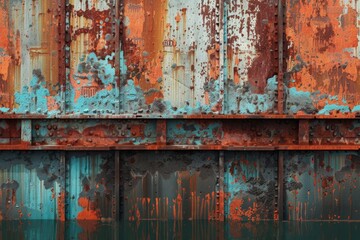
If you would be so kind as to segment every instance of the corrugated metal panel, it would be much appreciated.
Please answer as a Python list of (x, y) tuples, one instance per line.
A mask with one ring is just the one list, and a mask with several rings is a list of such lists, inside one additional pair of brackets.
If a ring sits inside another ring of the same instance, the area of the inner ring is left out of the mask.
[(119, 87), (117, 79), (115, 77), (115, 40), (114, 29), (115, 1), (111, 0), (81, 1), (83, 0), (70, 0), (68, 11), (69, 17), (67, 18), (69, 31), (68, 51), (70, 52), (69, 63), (69, 73), (66, 88), (66, 109), (67, 113), (93, 113), (112, 114), (118, 112), (119, 104)]
[(221, 112), (222, 100), (219, 96), (220, 92), (220, 37), (219, 28), (220, 16), (219, 1), (215, 0), (199, 1), (201, 0), (187, 1), (170, 0), (160, 1), (124, 0), (123, 30), (122, 45), (120, 59), (122, 74), (124, 112), (145, 111), (157, 114), (190, 114), (194, 111)]

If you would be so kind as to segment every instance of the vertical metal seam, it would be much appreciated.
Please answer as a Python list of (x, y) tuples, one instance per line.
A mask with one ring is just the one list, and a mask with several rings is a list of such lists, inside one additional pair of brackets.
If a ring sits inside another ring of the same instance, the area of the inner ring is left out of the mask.
[(278, 219), (279, 221), (283, 221), (284, 219), (284, 156), (283, 151), (279, 151), (278, 154), (278, 171), (277, 176), (278, 180), (277, 185), (277, 199), (278, 197), (277, 203), (278, 215)]
[(114, 216), (113, 218), (117, 221), (121, 220), (120, 219), (120, 201), (121, 203), (122, 199), (120, 199), (120, 177), (120, 155), (119, 151), (115, 151), (115, 173), (115, 197), (114, 201), (115, 201), (113, 212)]
[(224, 221), (225, 217), (224, 208), (224, 151), (220, 151), (219, 154), (219, 173), (218, 180), (217, 184), (218, 184), (216, 196), (217, 196), (217, 200), (216, 207), (217, 216), (216, 220), (220, 221)]
[(67, 108), (66, 110), (67, 105), (66, 100), (66, 94), (68, 87), (67, 85), (70, 83), (70, 72), (71, 52), (71, 41), (70, 24), (71, 16), (69, 0), (66, 0), (65, 11), (65, 60), (65, 74), (64, 97), (63, 95), (64, 103), (64, 108), (63, 110), (64, 114), (67, 114)]
[(119, 91), (119, 95), (117, 100), (118, 104), (115, 110), (116, 113), (119, 114), (121, 109), (120, 102), (120, 86), (121, 88), (120, 81), (121, 83), (120, 78), (121, 73), (120, 68), (120, 53), (121, 49), (120, 40), (120, 28), (119, 30), (120, 24), (120, 15), (119, 11), (120, 11), (119, 7), (120, 7), (119, 1), (123, 1), (121, 0), (113, 0), (114, 11), (113, 18), (114, 37), (115, 37), (114, 43), (115, 59), (115, 74), (117, 87)]
[[(67, 181), (67, 174), (66, 157), (66, 153), (65, 151), (61, 151), (60, 154), (60, 167), (63, 168), (63, 175), (61, 176), (64, 180), (64, 186), (62, 186), (61, 193), (61, 195), (63, 191), (64, 197), (65, 198), (60, 197), (59, 200), (59, 201), (61, 200), (65, 202), (62, 204), (64, 209), (61, 211), (64, 215), (63, 220), (65, 221), (69, 220), (67, 218), (67, 210), (68, 212), (67, 203), (67, 193), (66, 189)], [(65, 235), (65, 237), (64, 240), (66, 237)], [(59, 204), (58, 205), (59, 207)], [(59, 210), (58, 211), (59, 213)]]
[(277, 106), (277, 110), (278, 114), (283, 114), (284, 108), (284, 63), (283, 54), (284, 48), (283, 50), (284, 44), (283, 45), (284, 37), (284, 6), (285, 8), (284, 0), (278, 0), (278, 62), (279, 60), (278, 69), (278, 91)]
[(217, 24), (216, 22), (217, 31), (216, 31), (219, 36), (219, 59), (220, 69), (219, 88), (220, 92), (219, 95), (222, 102), (222, 105), (220, 114), (224, 114), (225, 112), (225, 85), (224, 72), (225, 68), (224, 53), (225, 44), (224, 37), (225, 39), (224, 33), (224, 29), (223, 25), (224, 21), (223, 22), (224, 14), (224, 0), (217, 0), (216, 2), (216, 6), (218, 13)]
[(227, 43), (227, 24), (228, 20), (227, 18), (228, 0), (222, 0), (221, 5), (221, 17), (222, 15), (220, 24), (221, 28), (221, 35), (222, 33), (221, 40), (220, 50), (221, 70), (221, 80), (223, 84), (223, 101), (222, 114), (227, 114), (227, 99), (228, 95), (227, 88), (227, 80), (228, 76), (227, 71)]
[(58, 0), (58, 17), (59, 21), (58, 30), (58, 53), (59, 55), (58, 60), (59, 58), (58, 65), (58, 75), (60, 86), (59, 90), (60, 92), (61, 105), (60, 106), (60, 114), (65, 114), (66, 110), (65, 109), (65, 105), (66, 97), (65, 99), (66, 91), (66, 57), (66, 6), (66, 2), (62, 0)]
[(118, 37), (117, 35), (118, 40), (118, 44), (119, 52), (118, 59), (119, 57), (119, 66), (118, 64), (119, 70), (119, 87), (118, 85), (119, 91), (119, 113), (122, 114), (124, 113), (124, 106), (123, 97), (121, 94), (121, 89), (126, 81), (126, 72), (122, 72), (121, 70), (121, 66), (123, 63), (123, 59), (121, 59), (121, 57), (120, 52), (121, 54), (124, 48), (124, 41), (125, 35), (123, 27), (124, 27), (123, 21), (124, 15), (124, 11), (125, 7), (124, 4), (124, 0), (117, 0), (118, 5), (117, 8), (118, 16), (119, 16), (117, 20), (119, 25), (117, 26), (118, 32)]

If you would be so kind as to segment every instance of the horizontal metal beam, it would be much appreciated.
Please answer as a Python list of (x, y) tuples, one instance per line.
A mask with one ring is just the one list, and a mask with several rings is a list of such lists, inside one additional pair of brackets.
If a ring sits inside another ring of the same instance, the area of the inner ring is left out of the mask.
[(292, 145), (276, 146), (277, 147), (269, 146), (252, 146), (244, 147), (228, 146), (230, 147), (213, 145), (201, 146), (177, 145), (166, 145), (168, 146), (154, 145), (137, 146), (131, 145), (122, 145), (113, 147), (91, 146), (93, 147), (87, 146), (88, 147), (82, 146), (32, 146), (24, 145), (18, 144), (20, 145), (0, 145), (0, 151), (5, 150), (28, 150), (39, 151), (43, 150), (74, 151), (99, 151), (126, 150), (149, 151), (159, 151), (157, 150), (166, 151), (170, 150), (175, 151), (186, 151), (190, 150), (207, 151), (276, 151), (280, 150), (295, 151), (356, 151), (360, 150), (360, 146), (352, 146), (330, 145), (320, 146), (304, 145), (296, 146)]
[(96, 114), (77, 114), (55, 115), (29, 114), (12, 114), (4, 113), (0, 112), (0, 120), (7, 119), (50, 119), (114, 119), (118, 120), (133, 119), (196, 119), (261, 119), (330, 119), (360, 119), (360, 113), (352, 113), (324, 115), (298, 114), (294, 115), (282, 114), (227, 114), (198, 114), (168, 115), (144, 114), (114, 114), (110, 115)]
[(22, 120), (9, 119), (0, 121), (0, 150), (125, 150), (203, 150), (246, 151), (305, 150), (360, 150), (360, 120), (318, 119), (307, 120), (303, 119), (191, 119), (139, 119), (135, 120), (97, 119), (44, 119)]

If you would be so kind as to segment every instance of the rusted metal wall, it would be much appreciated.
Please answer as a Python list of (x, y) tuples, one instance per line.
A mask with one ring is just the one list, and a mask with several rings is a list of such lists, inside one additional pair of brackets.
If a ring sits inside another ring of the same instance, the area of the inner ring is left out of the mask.
[(105, 0), (82, 1), (78, 0), (59, 1), (25, 0), (20, 1), (0, 0), (1, 29), (0, 56), (0, 82), (1, 112), (5, 114), (13, 113), (46, 117), (77, 115), (121, 115), (160, 116), (217, 114), (236, 115), (327, 115), (331, 114), (349, 117), (358, 111), (357, 88), (358, 5), (356, 1), (337, 0), (333, 1), (298, 1), (286, 0), (254, 1), (239, 1), (217, 0), (197, 1)]
[[(90, 0), (0, 0), (0, 219), (108, 220), (193, 220), (244, 221), (267, 220), (357, 220), (357, 179), (358, 152), (360, 145), (358, 86), (358, 2), (345, 0), (298, 1), (292, 0), (192, 0)], [(228, 231), (236, 237), (236, 225), (230, 225)]]

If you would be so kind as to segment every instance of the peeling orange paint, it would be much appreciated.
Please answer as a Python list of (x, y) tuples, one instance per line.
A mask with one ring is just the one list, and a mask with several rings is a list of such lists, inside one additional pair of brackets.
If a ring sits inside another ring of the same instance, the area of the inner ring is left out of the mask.
[(85, 209), (84, 210), (78, 213), (77, 219), (80, 220), (100, 220), (101, 217), (100, 212), (98, 209), (94, 208), (93, 204), (89, 199), (82, 197), (80, 197), (78, 201), (79, 206), (80, 206)]
[(352, 8), (351, 3), (346, 5), (340, 0), (329, 1), (325, 0), (320, 1), (316, 0), (292, 2), (288, 0), (287, 23), (286, 33), (289, 47), (288, 71), (292, 73), (291, 76), (296, 82), (288, 84), (291, 87), (295, 87), (300, 91), (305, 91), (314, 92), (318, 91), (327, 96), (337, 96), (337, 98), (324, 97), (314, 101), (318, 109), (322, 109), (327, 104), (335, 104), (344, 105), (343, 100), (346, 100), (350, 107), (360, 103), (360, 99), (357, 93), (360, 89), (360, 85), (358, 82), (358, 71), (360, 64), (357, 54), (358, 41), (357, 14), (356, 10)]

